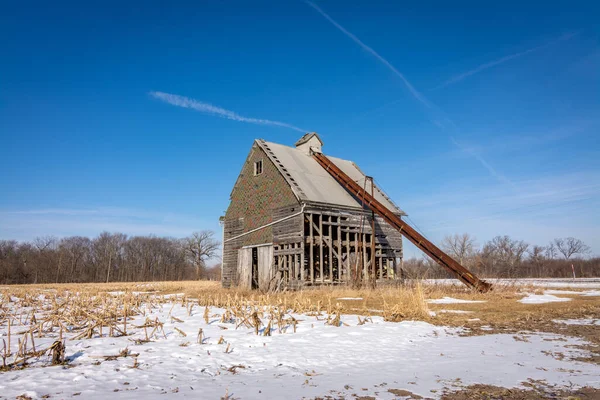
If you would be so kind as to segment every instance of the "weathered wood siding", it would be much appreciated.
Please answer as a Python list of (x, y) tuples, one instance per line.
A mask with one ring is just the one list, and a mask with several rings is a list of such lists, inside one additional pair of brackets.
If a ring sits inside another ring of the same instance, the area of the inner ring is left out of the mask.
[[(299, 215), (292, 217), (273, 226), (273, 236), (272, 243), (276, 245), (281, 244), (294, 243), (302, 241), (303, 235), (303, 214), (299, 214)], [(301, 206), (297, 204), (277, 208), (273, 210), (273, 220), (277, 221), (291, 215), (298, 214), (301, 210)]]
[(237, 265), (239, 280), (239, 287), (246, 289), (251, 289), (252, 285), (252, 248), (243, 248), (238, 250), (238, 267)]
[(258, 256), (258, 281), (259, 289), (264, 290), (269, 290), (269, 285), (275, 273), (274, 269), (273, 254), (273, 245), (267, 246), (261, 246), (257, 248)]
[[(300, 208), (298, 201), (289, 185), (264, 151), (255, 143), (243, 166), (240, 174), (230, 198), (230, 203), (224, 218), (224, 236), (222, 270), (222, 287), (228, 287), (238, 284), (237, 268), (238, 264), (238, 250), (244, 246), (273, 243), (273, 227), (268, 227), (231, 241), (229, 239), (274, 221), (274, 210), (280, 209), (287, 206)], [(258, 175), (254, 176), (254, 163), (262, 159), (263, 171)]]

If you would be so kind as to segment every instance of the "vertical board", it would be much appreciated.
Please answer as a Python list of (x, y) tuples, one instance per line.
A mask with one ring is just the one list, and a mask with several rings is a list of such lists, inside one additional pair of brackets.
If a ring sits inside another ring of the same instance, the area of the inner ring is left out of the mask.
[(252, 262), (251, 264), (252, 256), (252, 248), (242, 248), (238, 250), (238, 268), (239, 286), (244, 289), (252, 289)]
[(270, 282), (274, 275), (273, 248), (272, 244), (268, 246), (261, 246), (257, 248), (258, 254), (258, 277), (259, 289), (264, 290), (268, 290)]

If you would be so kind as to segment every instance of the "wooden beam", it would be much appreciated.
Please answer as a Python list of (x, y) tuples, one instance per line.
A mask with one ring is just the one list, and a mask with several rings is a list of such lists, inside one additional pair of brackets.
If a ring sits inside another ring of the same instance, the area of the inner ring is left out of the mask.
[(328, 238), (323, 236), (321, 231), (319, 227), (315, 224), (313, 222), (313, 227), (316, 229), (319, 234), (321, 238), (324, 238), (323, 242), (333, 251), (334, 255), (340, 259), (341, 259), (340, 255), (336, 251), (332, 242), (331, 241), (330, 243)]
[(311, 283), (314, 283), (314, 241), (313, 230), (312, 225), (314, 224), (313, 221), (313, 213), (309, 214), (310, 218), (310, 230), (309, 228), (310, 234), (310, 256), (309, 260), (310, 278)]
[(301, 243), (300, 263), (300, 277), (301, 281), (304, 281), (305, 279), (305, 271), (304, 267), (305, 263), (305, 246), (304, 239)]
[(323, 249), (323, 240), (322, 227), (323, 217), (320, 213), (319, 216), (319, 233), (320, 237), (319, 246), (319, 259), (320, 275), (320, 279), (322, 283), (324, 280)]
[(338, 280), (342, 282), (343, 276), (343, 266), (342, 251), (341, 232), (341, 228), (338, 224), (337, 232), (338, 242), (338, 253), (337, 257), (338, 261)]
[(333, 227), (329, 227), (328, 235), (328, 239), (329, 243), (328, 242), (329, 254), (328, 262), (329, 266), (329, 278), (333, 283), (333, 256), (332, 252), (333, 246), (332, 241), (333, 243), (332, 235), (332, 231)]
[(358, 233), (355, 233), (355, 260), (356, 260), (353, 273), (353, 278), (358, 281), (359, 277), (358, 265), (359, 261), (359, 246)]
[(363, 231), (362, 236), (362, 244), (363, 264), (363, 278), (366, 280), (364, 281), (368, 280), (368, 271), (367, 267), (368, 257), (366, 249), (366, 236)]

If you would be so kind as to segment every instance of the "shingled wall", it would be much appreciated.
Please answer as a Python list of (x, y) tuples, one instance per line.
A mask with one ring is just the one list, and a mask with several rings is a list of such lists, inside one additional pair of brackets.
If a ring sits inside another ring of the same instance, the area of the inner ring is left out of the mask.
[[(237, 257), (239, 248), (245, 246), (272, 243), (273, 239), (272, 227), (268, 227), (231, 241), (226, 240), (269, 223), (273, 221), (273, 210), (288, 206), (300, 204), (289, 185), (261, 148), (255, 143), (245, 163), (231, 196), (230, 203), (224, 218), (224, 242), (222, 272), (222, 287), (229, 287), (237, 284)], [(262, 159), (263, 171), (260, 175), (254, 175), (254, 163)]]

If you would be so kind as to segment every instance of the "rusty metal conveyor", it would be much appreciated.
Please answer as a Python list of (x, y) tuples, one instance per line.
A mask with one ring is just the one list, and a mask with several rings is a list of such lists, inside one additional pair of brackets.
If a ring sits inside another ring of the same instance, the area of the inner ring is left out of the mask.
[(314, 153), (313, 158), (335, 179), (351, 193), (364, 203), (367, 207), (380, 216), (389, 224), (396, 229), (416, 246), (440, 265), (456, 275), (464, 284), (481, 292), (486, 292), (490, 290), (492, 285), (479, 279), (468, 270), (449, 256), (419, 233), (413, 228), (369, 194), (324, 155), (320, 153)]

